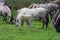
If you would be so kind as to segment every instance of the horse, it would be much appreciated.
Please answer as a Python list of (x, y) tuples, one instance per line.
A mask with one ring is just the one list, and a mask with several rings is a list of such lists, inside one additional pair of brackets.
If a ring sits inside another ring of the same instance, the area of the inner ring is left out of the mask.
[(3, 16), (4, 20), (3, 18), (3, 21), (6, 21), (6, 17), (8, 14), (9, 18), (9, 23), (11, 23), (12, 25), (13, 21), (13, 16), (12, 16), (10, 8), (8, 6), (4, 6), (0, 5), (0, 16)]
[(57, 10), (59, 7), (57, 4), (51, 3), (46, 3), (44, 4), (32, 4), (27, 8), (41, 8), (39, 7), (45, 8), (50, 11), (49, 12), (49, 13), (51, 17), (51, 21), (54, 14), (53, 12)]
[[(31, 20), (37, 20), (41, 19), (43, 24), (42, 28), (44, 28), (44, 24), (46, 24), (46, 29), (48, 26), (49, 20), (48, 16), (48, 12), (47, 9), (43, 8), (37, 8), (31, 9), (27, 8), (23, 8), (19, 10), (17, 10), (16, 23), (15, 23), (18, 27), (19, 24), (23, 25), (21, 23), (25, 22), (23, 21), (26, 20), (28, 25), (29, 25), (30, 28), (31, 24)], [(22, 20), (21, 21), (21, 19), (22, 19)]]
[(58, 33), (59, 31), (60, 33), (60, 10), (59, 8), (53, 18), (53, 23), (54, 27)]
[(51, 17), (51, 21), (53, 17), (53, 16), (59, 8), (59, 5), (52, 3), (48, 3), (48, 7), (49, 13)]
[(59, 0), (55, 0), (50, 3), (53, 3), (59, 5), (59, 10), (60, 8), (60, 1)]
[(19, 15), (18, 16), (16, 20), (16, 26), (21, 25), (22, 27), (25, 20), (30, 28), (31, 26), (32, 15), (21, 14)]

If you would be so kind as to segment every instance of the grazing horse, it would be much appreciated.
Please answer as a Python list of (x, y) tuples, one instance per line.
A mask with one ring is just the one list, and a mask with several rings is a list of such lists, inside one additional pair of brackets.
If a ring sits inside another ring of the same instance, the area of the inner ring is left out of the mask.
[(6, 21), (6, 17), (8, 14), (9, 18), (9, 21), (12, 25), (13, 21), (13, 16), (12, 16), (10, 8), (8, 6), (4, 6), (0, 5), (0, 15), (3, 16), (4, 20), (3, 18), (3, 21)]
[(59, 8), (54, 16), (53, 20), (53, 24), (57, 32), (60, 32), (60, 10)]
[(31, 26), (32, 15), (21, 14), (20, 13), (16, 19), (16, 26), (19, 26), (20, 24), (22, 27), (25, 20), (30, 28)]
[(23, 21), (26, 20), (30, 28), (31, 24), (31, 20), (37, 20), (41, 19), (43, 24), (43, 27), (41, 28), (44, 28), (44, 24), (46, 24), (46, 29), (48, 26), (49, 18), (48, 17), (48, 13), (47, 9), (43, 8), (36, 8), (32, 9), (26, 8), (24, 8), (17, 11), (16, 22), (17, 27), (19, 24), (23, 25), (21, 23), (25, 22)]

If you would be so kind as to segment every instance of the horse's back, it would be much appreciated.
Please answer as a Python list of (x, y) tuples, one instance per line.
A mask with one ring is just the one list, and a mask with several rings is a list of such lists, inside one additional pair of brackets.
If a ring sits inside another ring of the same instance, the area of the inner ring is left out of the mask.
[[(43, 8), (31, 8), (33, 9), (25, 8), (20, 9), (22, 10), (17, 10), (19, 11), (18, 14), (18, 15), (23, 14), (32, 15), (38, 17), (38, 16), (41, 17), (43, 17), (41, 16), (45, 17), (47, 12), (47, 9)], [(43, 15), (44, 15), (45, 16), (43, 16)]]
[(0, 5), (0, 13), (1, 11), (6, 12), (6, 11), (5, 7)]

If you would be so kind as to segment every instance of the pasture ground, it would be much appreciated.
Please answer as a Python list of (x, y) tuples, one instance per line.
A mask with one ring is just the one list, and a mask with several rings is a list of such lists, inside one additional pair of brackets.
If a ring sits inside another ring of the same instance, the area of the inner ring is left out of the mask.
[[(42, 29), (42, 23), (41, 23), (37, 21), (33, 21), (32, 23), (32, 27), (31, 28), (27, 27), (27, 24), (25, 22), (23, 27), (17, 27), (13, 24), (14, 25), (8, 24), (4, 22), (3, 21), (2, 17), (0, 17), (0, 40), (60, 40), (60, 33), (57, 33), (54, 28), (51, 21), (49, 24), (49, 26), (46, 30), (46, 28)], [(16, 12), (15, 11), (11, 12), (14, 14), (14, 17)]]

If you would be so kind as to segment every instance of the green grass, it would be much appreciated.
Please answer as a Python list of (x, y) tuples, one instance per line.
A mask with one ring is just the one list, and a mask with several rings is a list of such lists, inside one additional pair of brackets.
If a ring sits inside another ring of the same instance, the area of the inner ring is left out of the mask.
[[(35, 22), (34, 20), (32, 23), (32, 27), (30, 29), (27, 25), (26, 22), (25, 22), (23, 27), (17, 27), (13, 24), (14, 25), (8, 24), (2, 21), (3, 20), (1, 16), (0, 19), (0, 40), (60, 40), (60, 33), (57, 33), (54, 28), (51, 21), (51, 23), (49, 23), (49, 27), (46, 29), (47, 28), (42, 29), (42, 23), (37, 21)], [(12, 12), (14, 16), (16, 13), (14, 10), (13, 12)]]

